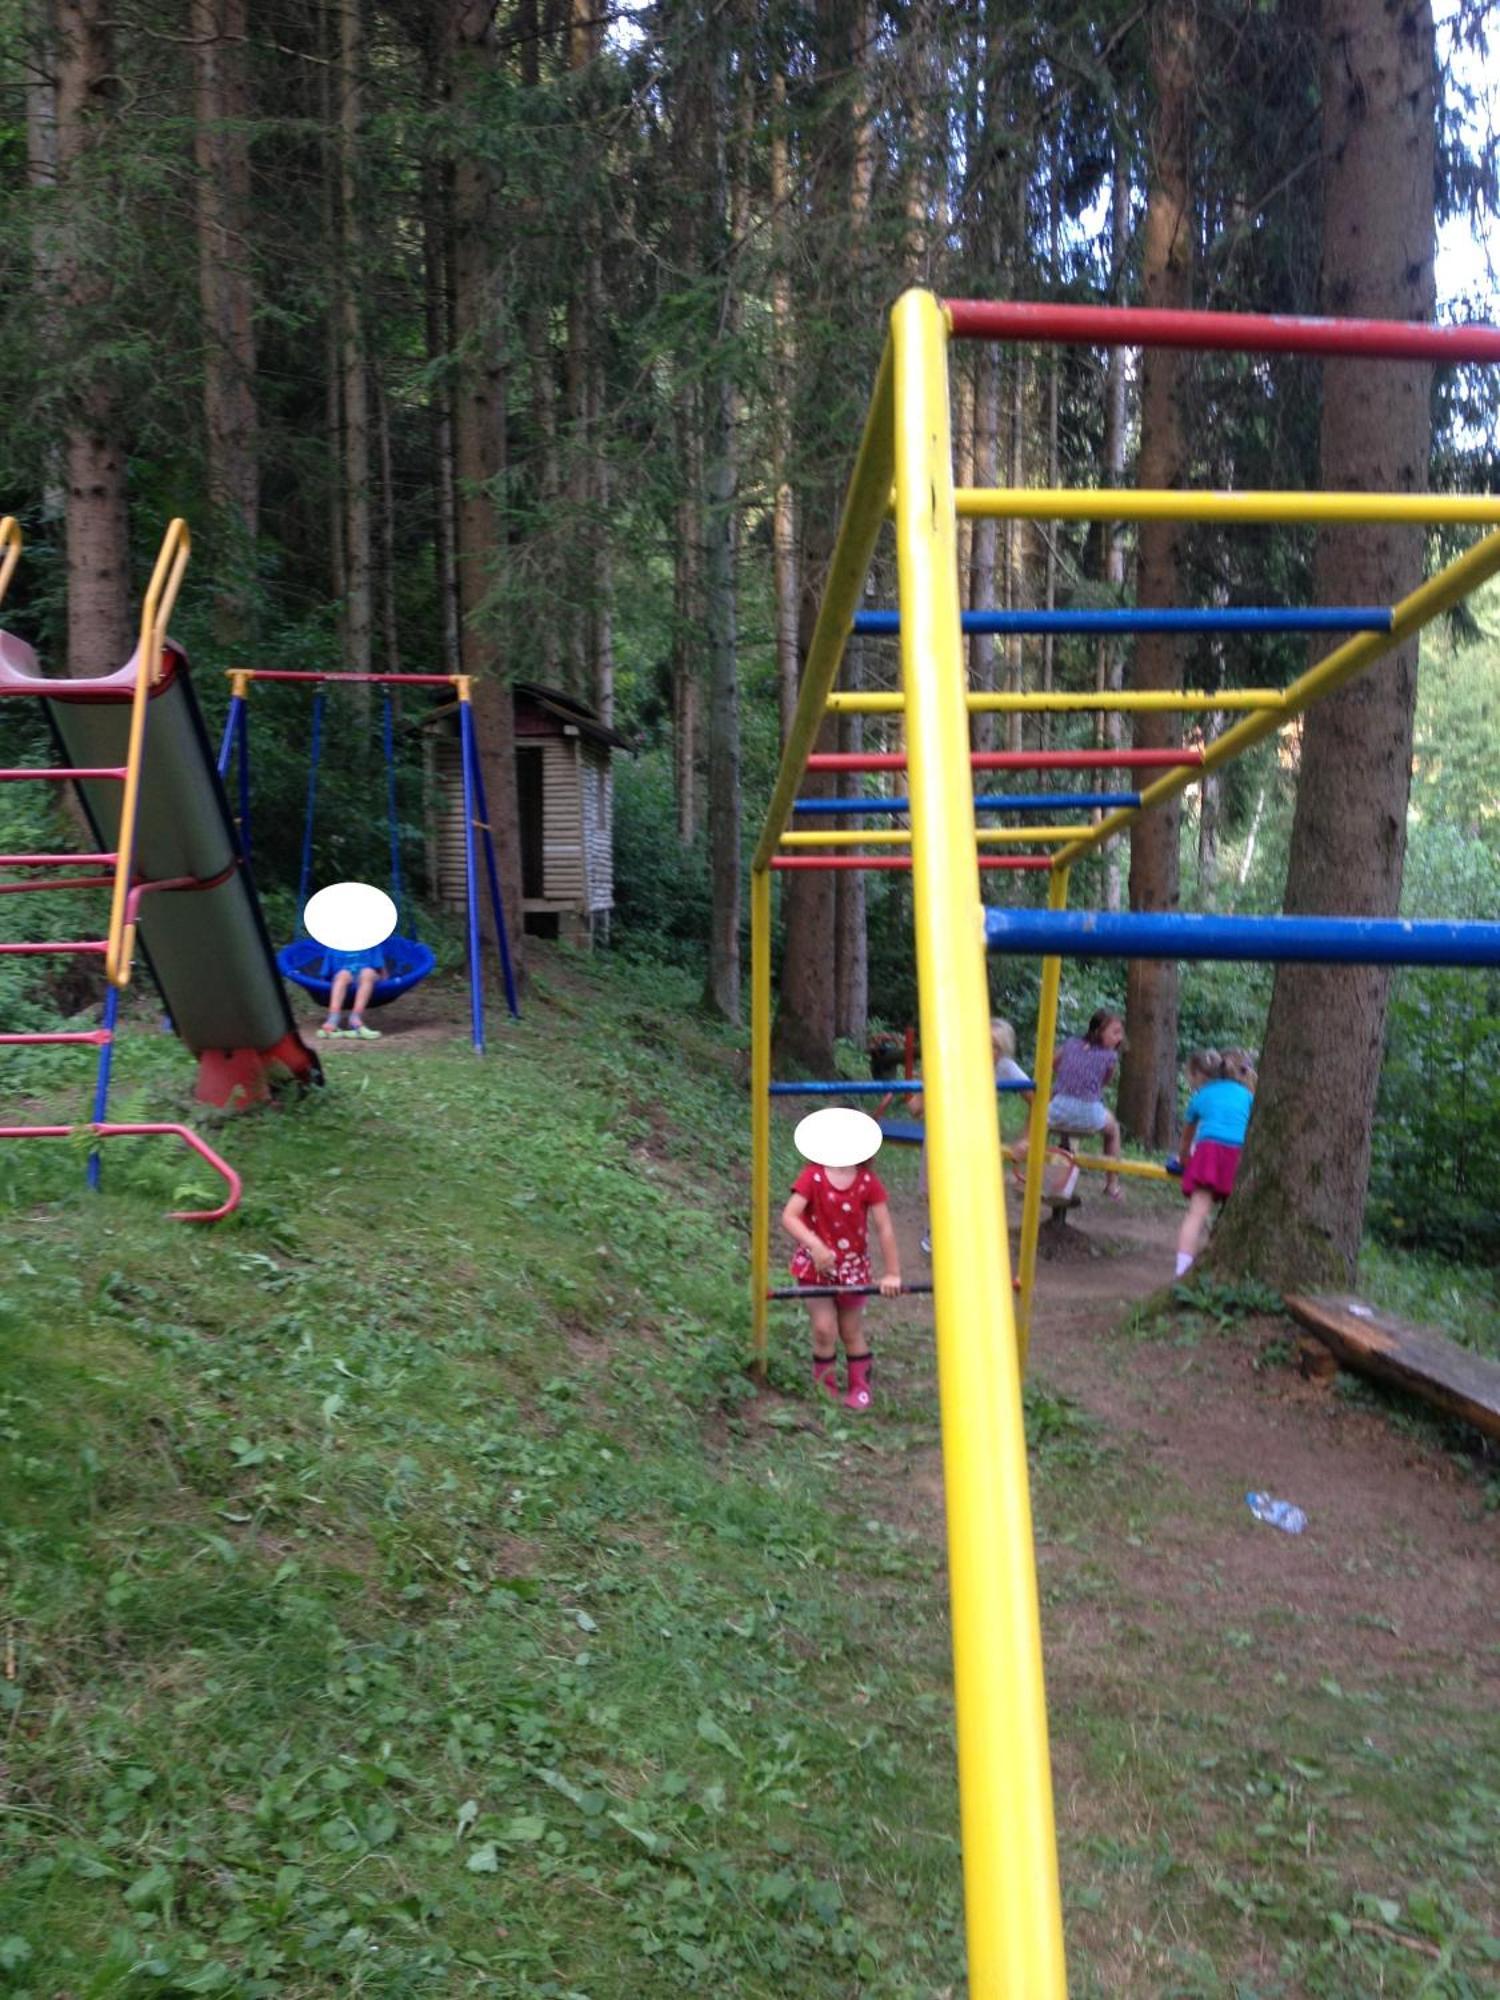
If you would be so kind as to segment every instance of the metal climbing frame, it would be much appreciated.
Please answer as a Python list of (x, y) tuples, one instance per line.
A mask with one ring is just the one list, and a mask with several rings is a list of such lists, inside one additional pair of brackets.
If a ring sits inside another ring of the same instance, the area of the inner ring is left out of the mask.
[[(1081, 940), (1066, 904), (1071, 866), (1151, 808), (1251, 746), (1373, 663), (1500, 570), (1500, 534), (1492, 533), (1396, 607), (1333, 607), (1314, 612), (1169, 612), (1166, 629), (1315, 630), (1354, 635), (1288, 688), (1091, 695), (969, 693), (965, 679), (963, 631), (1000, 629), (961, 613), (957, 561), (959, 518), (1500, 523), (1500, 499), (1485, 495), (954, 490), (947, 357), (950, 337), (1357, 356), (1375, 360), (1500, 361), (1500, 329), (941, 301), (916, 290), (898, 300), (849, 488), (798, 704), (751, 872), (752, 1098), (751, 1306), (755, 1357), (766, 1358), (770, 1259), (771, 929), (773, 873), (799, 867), (911, 870), (932, 1203), (933, 1286), (949, 1552), (959, 1790), (970, 1993), (977, 2000), (1064, 2000), (1066, 1981), (1021, 1392), (1040, 1217), (1047, 1091), (1034, 1094), (1016, 1301), (1009, 1261), (988, 1025), (987, 948), (1042, 953), (1043, 977), (1033, 1076), (1051, 1076), (1062, 954), (1099, 948), (1096, 932)], [(1183, 752), (1100, 822), (976, 829), (973, 769), (1121, 768), (1132, 759), (1010, 755), (1002, 765), (970, 754), (971, 713), (1103, 710), (1116, 712), (1238, 710), (1244, 717), (1203, 753)], [(787, 831), (804, 770), (905, 770), (910, 829)], [(1315, 939), (1262, 928), (1215, 945), (1252, 957), (1400, 955), (1416, 926), (1390, 926), (1374, 939), (1325, 919)], [(903, 713), (904, 752), (814, 759), (812, 745), (827, 714)], [(846, 640), (854, 629), (889, 632), (900, 644), (900, 693), (834, 692)], [(1047, 914), (992, 913), (989, 933), (978, 887), (983, 867), (1048, 870)], [(867, 573), (887, 513), (894, 517), (899, 603), (893, 614), (860, 609)], [(1426, 945), (1476, 963), (1500, 956), (1500, 925), (1470, 925)], [(1193, 956), (1195, 935), (1178, 929), (1165, 936), (1121, 932), (1116, 947), (1140, 955)], [(1142, 612), (1095, 613), (1088, 630), (1152, 630)], [(1026, 853), (982, 856), (981, 845), (1024, 846)]]

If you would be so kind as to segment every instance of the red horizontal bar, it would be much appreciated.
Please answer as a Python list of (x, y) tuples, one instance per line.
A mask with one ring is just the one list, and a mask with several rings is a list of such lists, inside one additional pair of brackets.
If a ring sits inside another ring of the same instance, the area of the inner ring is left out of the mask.
[(86, 1044), (98, 1046), (109, 1044), (113, 1039), (111, 1032), (103, 1028), (90, 1031), (15, 1033), (0, 1033), (0, 1045), (67, 1044)]
[(114, 853), (101, 852), (97, 853), (26, 853), (0, 854), (0, 868), (26, 868), (56, 866), (101, 866), (117, 864), (118, 856)]
[(105, 953), (108, 948), (107, 940), (0, 943), (0, 955), (24, 955)]
[[(1202, 750), (1166, 749), (1120, 750), (1099, 750), (971, 753), (970, 763), (973, 770), (1032, 770), (1197, 767), (1204, 761)], [(907, 753), (831, 753), (812, 753), (807, 760), (807, 770), (838, 771), (897, 771), (907, 769)]]
[[(913, 863), (909, 856), (883, 855), (820, 855), (778, 855), (771, 860), (770, 867), (776, 870), (817, 870), (909, 871)], [(1018, 871), (1050, 868), (1051, 861), (1048, 855), (982, 855), (977, 858), (980, 871)]]
[(0, 782), (36, 780), (66, 781), (71, 780), (123, 780), (126, 775), (125, 767), (22, 767), (0, 769)]
[(208, 1223), (221, 1220), (236, 1209), (242, 1197), (242, 1182), (235, 1170), (191, 1128), (177, 1123), (94, 1123), (80, 1126), (0, 1126), (0, 1139), (58, 1139), (72, 1137), (75, 1132), (91, 1134), (98, 1139), (132, 1136), (172, 1135), (180, 1138), (223, 1178), (229, 1191), (220, 1207), (208, 1210), (170, 1212), (171, 1219)]
[(1144, 308), (962, 300), (944, 301), (953, 336), (1108, 346), (1147, 346), (1254, 353), (1297, 353), (1393, 360), (1500, 363), (1500, 328), (1485, 325), (1439, 326), (1411, 322), (1163, 310)]
[(98, 875), (94, 876), (35, 878), (22, 881), (0, 883), (0, 894), (29, 893), (51, 890), (72, 890), (92, 888), (112, 888), (115, 880), (114, 875)]
[(345, 683), (414, 685), (421, 686), (454, 686), (462, 676), (442, 674), (390, 674), (354, 672), (327, 672), (284, 670), (242, 670), (230, 669), (231, 673), (242, 672), (247, 680), (276, 682), (341, 684)]

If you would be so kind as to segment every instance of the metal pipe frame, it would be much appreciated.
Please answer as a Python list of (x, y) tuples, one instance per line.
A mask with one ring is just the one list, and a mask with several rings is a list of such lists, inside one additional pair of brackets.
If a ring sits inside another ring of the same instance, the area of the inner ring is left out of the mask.
[(969, 1991), (977, 2000), (1065, 2000), (1066, 1980), (1021, 1385), (1003, 1207), (1003, 1176), (992, 1092), (975, 1087), (991, 1071), (990, 1014), (971, 792), (950, 782), (970, 754), (958, 586), (946, 323), (933, 296), (914, 290), (898, 300), (890, 320), (895, 389), (895, 518), (912, 818), (913, 889), (931, 1203), (935, 1320), (946, 1501)]
[[(1059, 610), (975, 610), (962, 613), (962, 631), (972, 635), (1115, 635), (1149, 633), (1294, 633), (1298, 632), (1388, 630), (1393, 615), (1389, 607), (1261, 607)], [(876, 609), (859, 612), (854, 621), (856, 636), (897, 636), (900, 627), (898, 610)]]
[[(1203, 753), (1200, 749), (1126, 749), (1114, 750), (1085, 750), (997, 752), (970, 752), (969, 764), (972, 771), (1095, 770), (1119, 768), (1165, 768), (1202, 765)], [(905, 751), (888, 752), (827, 752), (810, 755), (806, 768), (811, 771), (848, 772), (902, 772), (908, 767)]]
[[(824, 855), (818, 856), (783, 854), (773, 858), (769, 865), (772, 871), (830, 870), (834, 871), (909, 872), (912, 865), (909, 856), (891, 855)], [(1041, 870), (1051, 867), (1050, 856), (1043, 855), (979, 855), (977, 865), (981, 872)]]
[[(1110, 693), (969, 693), (966, 698), (968, 713), (1025, 713), (1138, 712), (1194, 713), (1220, 711), (1284, 711), (1283, 690), (1260, 688), (1211, 691), (1126, 691)], [(904, 710), (904, 696), (898, 693), (840, 691), (829, 695), (827, 710), (833, 714), (897, 714)]]
[[(1139, 804), (1140, 795), (1134, 792), (1097, 794), (1054, 792), (1043, 794), (978, 794), (972, 799), (975, 813), (1048, 813), (1059, 809), (1092, 810), (1121, 809)], [(874, 793), (861, 796), (824, 798), (800, 798), (794, 802), (794, 812), (810, 816), (866, 816), (884, 814), (908, 814), (911, 800), (905, 796)]]
[(1299, 963), (1458, 967), (1500, 967), (1500, 922), (1287, 916), (1243, 917), (1157, 912), (1108, 913), (1049, 910), (991, 909), (984, 914), (989, 951), (1005, 955), (1060, 953), (1075, 957), (1271, 963)]
[(1399, 321), (1024, 302), (949, 299), (943, 306), (953, 337), (1114, 347), (1161, 347), (1242, 353), (1279, 353), (1373, 359), (1471, 363), (1500, 361), (1500, 329), (1484, 325), (1442, 327)]
[(959, 518), (978, 519), (1101, 521), (1202, 521), (1243, 524), (1492, 524), (1500, 522), (1500, 496), (1464, 494), (1285, 491), (1235, 491), (1120, 489), (966, 488), (956, 494)]

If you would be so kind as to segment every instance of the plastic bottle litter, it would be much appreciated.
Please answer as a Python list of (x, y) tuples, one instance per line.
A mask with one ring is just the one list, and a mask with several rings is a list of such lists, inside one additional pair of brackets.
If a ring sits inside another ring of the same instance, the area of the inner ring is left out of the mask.
[(1307, 1517), (1301, 1509), (1289, 1501), (1276, 1498), (1264, 1492), (1252, 1491), (1245, 1495), (1247, 1505), (1256, 1518), (1290, 1534), (1301, 1534), (1307, 1526)]

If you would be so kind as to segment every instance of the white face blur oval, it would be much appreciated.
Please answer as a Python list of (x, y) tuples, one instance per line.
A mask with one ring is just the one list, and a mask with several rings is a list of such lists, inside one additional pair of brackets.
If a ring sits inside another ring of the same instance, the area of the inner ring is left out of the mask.
[(860, 1165), (874, 1157), (882, 1143), (883, 1135), (877, 1121), (865, 1113), (852, 1108), (828, 1107), (809, 1114), (800, 1121), (794, 1132), (794, 1144), (803, 1157), (817, 1165), (837, 1169)]
[(396, 928), (397, 908), (387, 892), (373, 885), (352, 881), (328, 885), (310, 898), (305, 907), (302, 919), (310, 937), (331, 951), (356, 951), (372, 948), (389, 938)]

